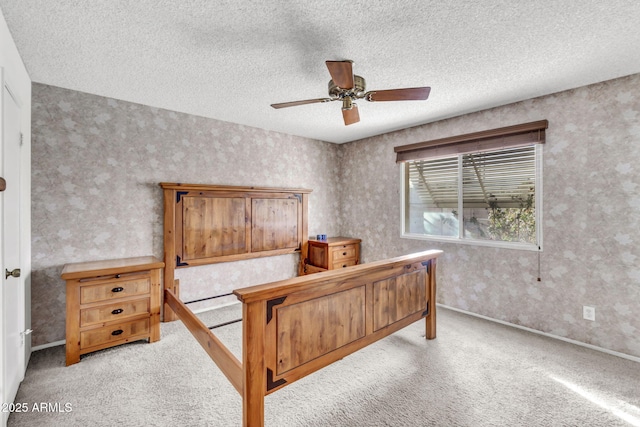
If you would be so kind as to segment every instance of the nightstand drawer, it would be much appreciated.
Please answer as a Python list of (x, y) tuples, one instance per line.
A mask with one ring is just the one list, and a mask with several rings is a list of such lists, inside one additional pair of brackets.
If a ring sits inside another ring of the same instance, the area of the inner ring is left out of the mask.
[(141, 277), (135, 278), (133, 277), (124, 279), (111, 281), (106, 283), (91, 285), (82, 285), (80, 289), (80, 304), (84, 304), (102, 301), (107, 301), (112, 299), (138, 295), (142, 295), (149, 294), (150, 290), (150, 281), (149, 277)]
[(124, 341), (128, 338), (140, 335), (148, 335), (150, 330), (150, 318), (144, 318), (135, 321), (120, 323), (101, 328), (84, 331), (80, 333), (80, 348), (84, 349), (118, 341)]
[(357, 260), (353, 258), (351, 259), (346, 259), (336, 263), (333, 263), (332, 268), (333, 270), (337, 269), (344, 268), (355, 265), (357, 264)]
[(82, 327), (107, 322), (126, 319), (133, 316), (150, 313), (150, 298), (139, 299), (120, 302), (83, 309), (80, 314), (80, 326)]
[(347, 259), (351, 259), (349, 258), (355, 259), (356, 255), (356, 249), (354, 245), (344, 245), (337, 248), (332, 248), (332, 261), (335, 263)]

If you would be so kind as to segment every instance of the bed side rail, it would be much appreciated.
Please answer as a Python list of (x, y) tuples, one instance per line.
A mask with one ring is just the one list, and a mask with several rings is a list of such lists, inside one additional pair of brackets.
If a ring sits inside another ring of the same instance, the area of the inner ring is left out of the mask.
[(171, 290), (165, 289), (165, 301), (177, 316), (184, 324), (223, 373), (239, 393), (243, 395), (243, 381), (242, 364), (195, 314), (180, 300), (175, 295)]

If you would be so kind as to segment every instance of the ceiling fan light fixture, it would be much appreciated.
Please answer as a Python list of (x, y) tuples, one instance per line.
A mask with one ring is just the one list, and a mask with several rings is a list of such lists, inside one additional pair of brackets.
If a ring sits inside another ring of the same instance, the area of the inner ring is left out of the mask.
[[(357, 104), (351, 102), (351, 108), (342, 108), (342, 112), (344, 123), (346, 126), (356, 123), (360, 121)], [(344, 100), (343, 103), (344, 105)]]
[(343, 104), (342, 109), (345, 110), (350, 110), (357, 104), (354, 104), (351, 97), (349, 96), (343, 98)]

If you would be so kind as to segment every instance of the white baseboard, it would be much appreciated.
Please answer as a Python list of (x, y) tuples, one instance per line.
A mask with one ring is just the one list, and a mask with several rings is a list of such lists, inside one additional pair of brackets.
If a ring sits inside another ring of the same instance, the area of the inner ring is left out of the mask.
[(66, 344), (66, 340), (59, 340), (61, 341), (57, 341), (45, 344), (32, 347), (31, 352), (42, 350), (48, 348)]
[(640, 357), (638, 357), (600, 347), (574, 340), (564, 337), (544, 332), (534, 329), (504, 321), (460, 309), (437, 303), (436, 306), (465, 314), (501, 324), (523, 330), (540, 335), (566, 342), (608, 354), (640, 363)]
[(209, 307), (193, 311), (194, 314), (198, 314), (221, 308), (227, 307), (238, 304), (242, 304), (241, 303), (240, 301), (233, 301), (228, 303), (211, 307)]

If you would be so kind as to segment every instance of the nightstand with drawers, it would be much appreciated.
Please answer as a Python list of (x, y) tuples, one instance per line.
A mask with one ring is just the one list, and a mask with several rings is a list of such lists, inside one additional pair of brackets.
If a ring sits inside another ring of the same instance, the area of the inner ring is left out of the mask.
[(114, 346), (147, 338), (151, 343), (160, 339), (161, 273), (164, 263), (153, 256), (143, 257), (69, 264), (64, 266), (61, 276), (66, 282), (66, 366), (79, 362), (81, 355)]
[(307, 260), (303, 273), (307, 274), (343, 268), (350, 266), (359, 264), (360, 260), (360, 239), (347, 237), (331, 237), (324, 240), (309, 239), (308, 244), (308, 253)]

